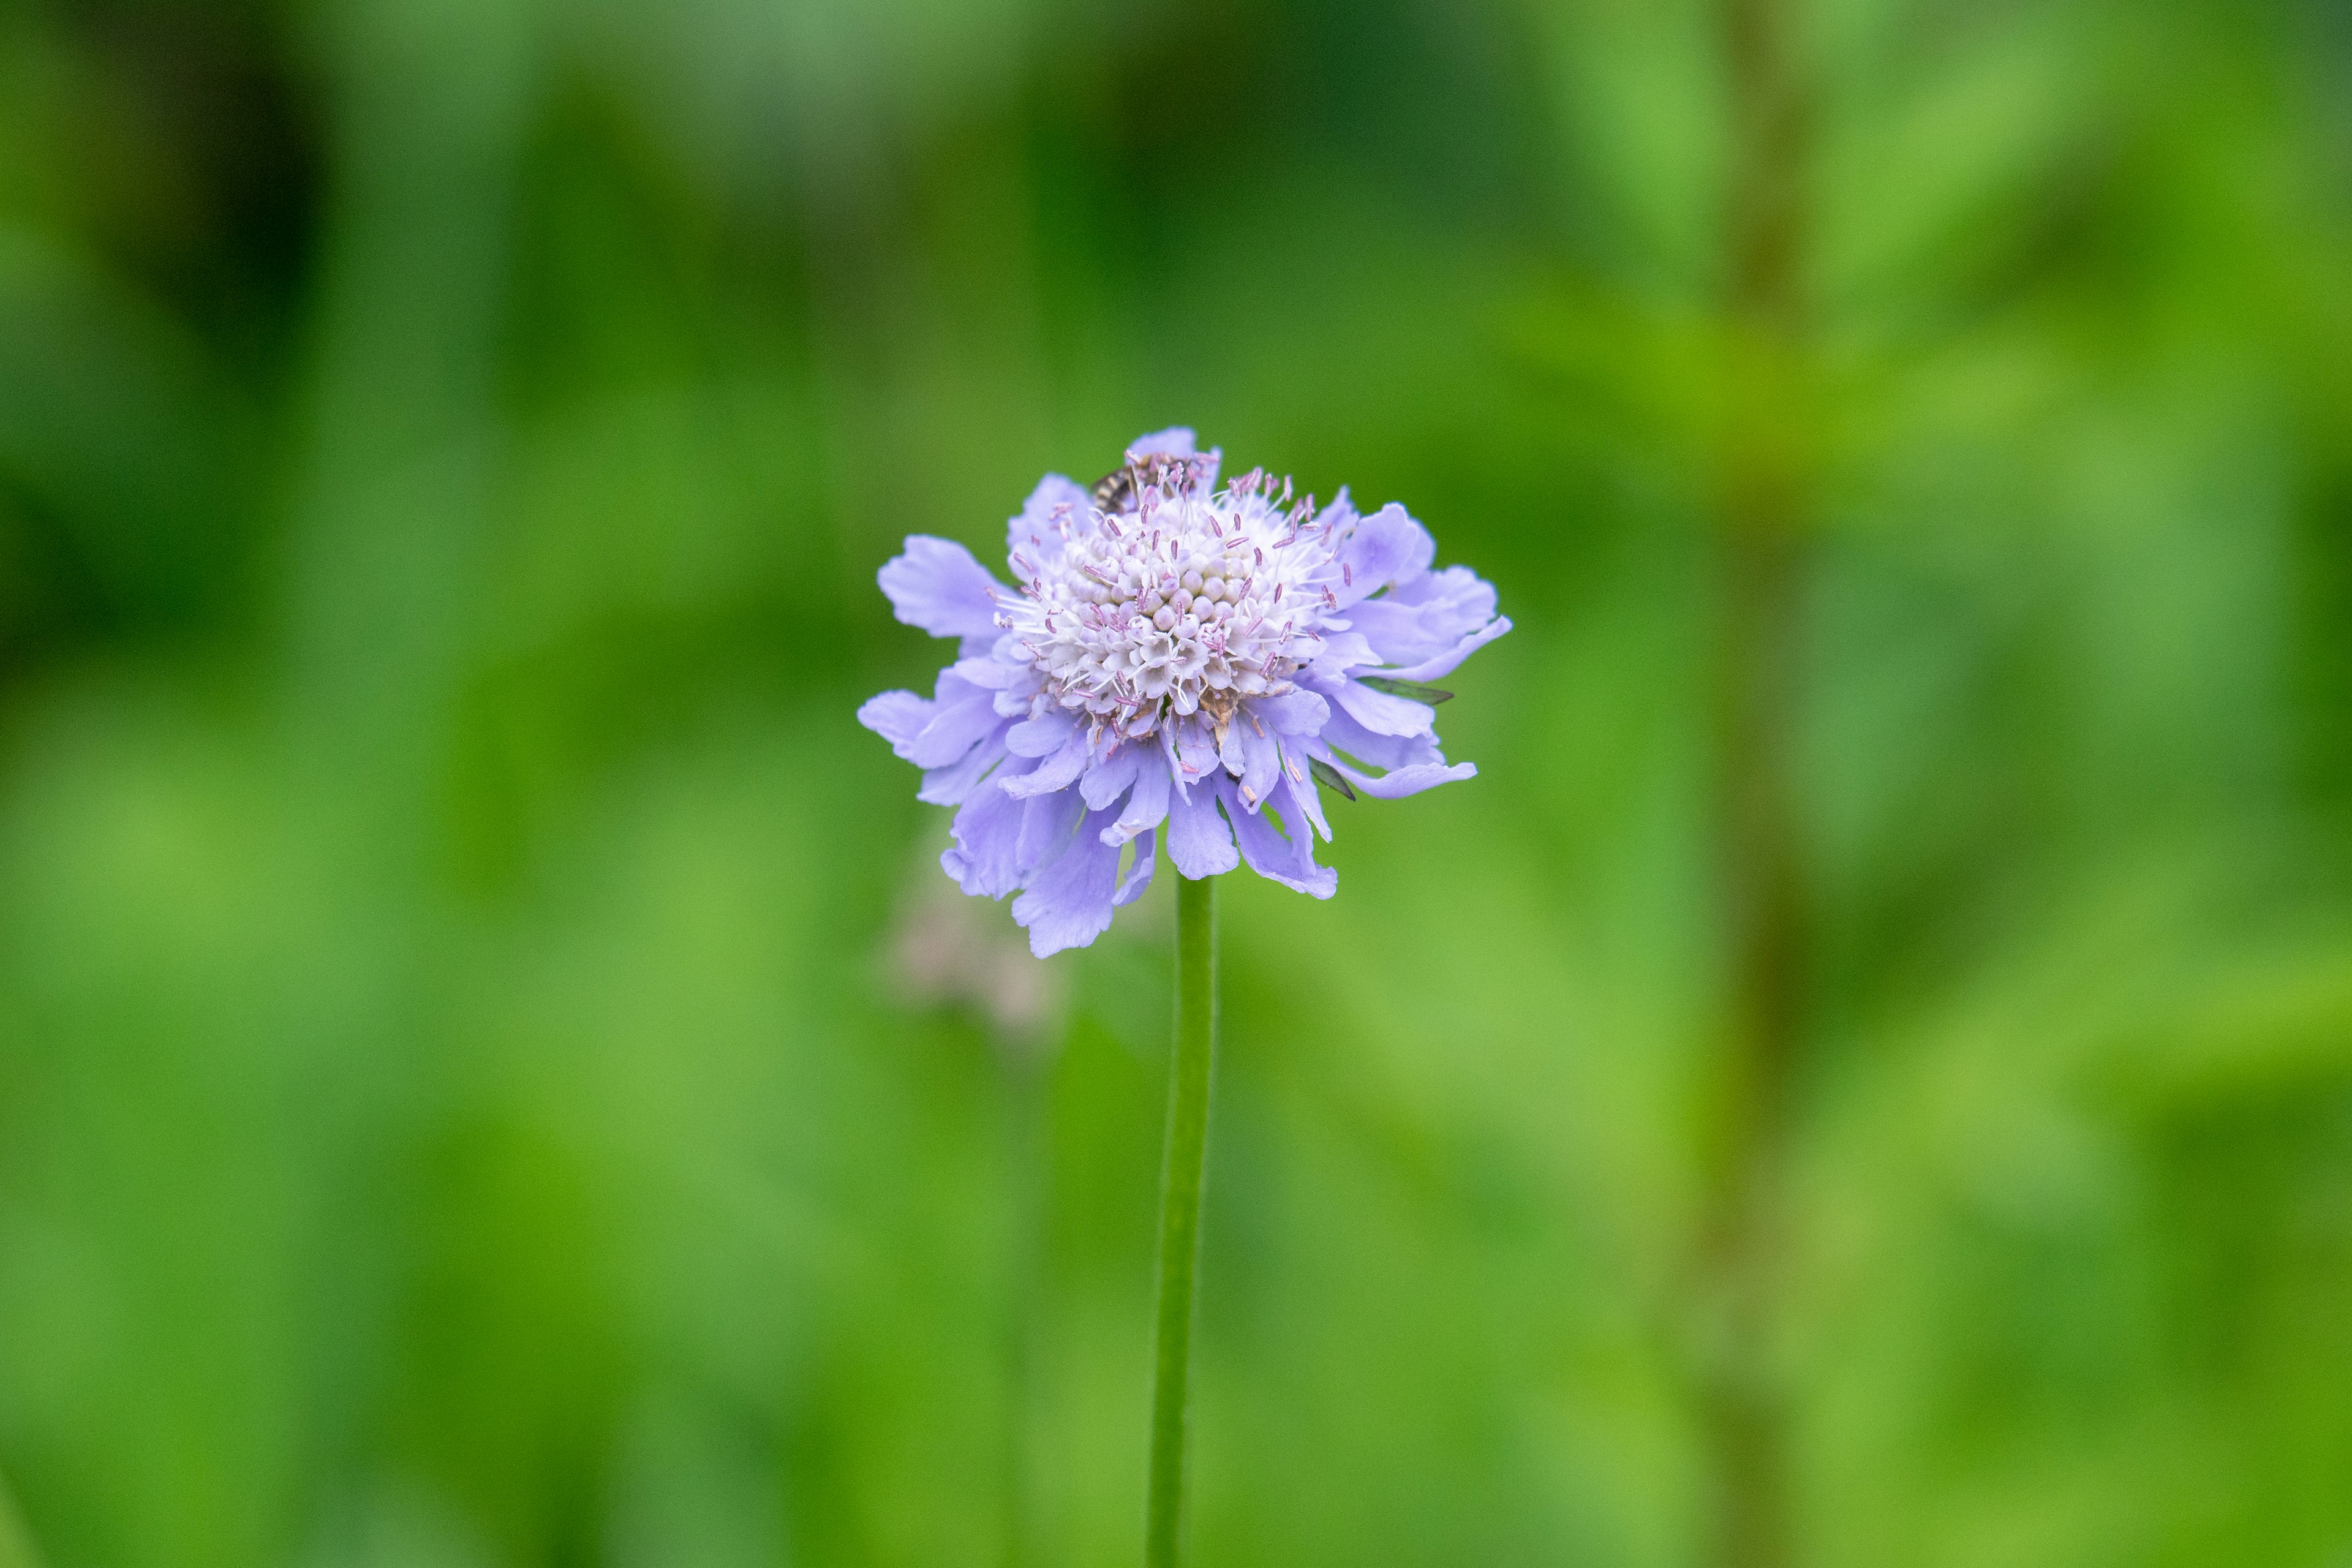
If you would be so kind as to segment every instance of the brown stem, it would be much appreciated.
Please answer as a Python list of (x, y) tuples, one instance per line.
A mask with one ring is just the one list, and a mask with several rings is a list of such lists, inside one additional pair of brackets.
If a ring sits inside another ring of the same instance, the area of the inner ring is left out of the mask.
[(1724, 1047), (1706, 1226), (1703, 1293), (1707, 1311), (1699, 1372), (1700, 1412), (1711, 1481), (1708, 1560), (1721, 1568), (1783, 1568), (1793, 1560), (1786, 1404), (1769, 1366), (1789, 1105), (1804, 1030), (1802, 984), (1807, 963), (1801, 850), (1790, 755), (1796, 717), (1805, 553), (1801, 360), (1804, 109), (1793, 52), (1793, 0), (1720, 0), (1733, 145), (1726, 210), (1730, 366), (1717, 469), (1722, 618), (1719, 628), (1715, 803), (1727, 972)]

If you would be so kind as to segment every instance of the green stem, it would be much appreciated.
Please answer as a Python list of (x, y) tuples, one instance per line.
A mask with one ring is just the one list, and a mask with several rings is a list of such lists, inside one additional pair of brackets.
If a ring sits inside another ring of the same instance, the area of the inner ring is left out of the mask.
[(1216, 1029), (1215, 900), (1213, 879), (1180, 879), (1178, 885), (1177, 1001), (1164, 1159), (1158, 1280), (1156, 1357), (1147, 1514), (1145, 1568), (1175, 1568), (1180, 1560), (1185, 1495), (1190, 1353), (1208, 1119)]
[(1005, 1439), (1003, 1568), (1031, 1568), (1044, 1557), (1033, 1455), (1042, 1401), (1038, 1384), (1046, 1295), (1044, 1280), (1046, 1211), (1050, 1197), (1050, 1162), (1046, 1121), (1048, 1048), (1042, 1041), (1000, 1040), (1007, 1098), (1007, 1148), (1013, 1216), (1005, 1349), (1008, 1393)]

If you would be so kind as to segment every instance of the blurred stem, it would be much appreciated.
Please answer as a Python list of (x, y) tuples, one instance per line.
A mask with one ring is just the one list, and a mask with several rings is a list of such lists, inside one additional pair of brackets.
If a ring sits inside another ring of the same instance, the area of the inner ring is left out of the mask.
[(1796, 58), (1795, 0), (1720, 0), (1733, 146), (1726, 211), (1731, 376), (1718, 465), (1722, 609), (1715, 795), (1728, 967), (1725, 1049), (1705, 1242), (1706, 1342), (1700, 1351), (1701, 1412), (1713, 1488), (1709, 1560), (1724, 1568), (1782, 1568), (1793, 1560), (1786, 1402), (1770, 1370), (1789, 1106), (1800, 1065), (1807, 939), (1791, 752), (1798, 711), (1803, 571), (1802, 202), (1807, 120)]
[(1176, 1016), (1164, 1156), (1158, 1276), (1156, 1359), (1147, 1510), (1146, 1568), (1173, 1568), (1180, 1562), (1187, 1460), (1189, 1369), (1205, 1152), (1216, 1028), (1214, 879), (1179, 878), (1178, 894)]
[(1043, 1559), (1033, 1458), (1040, 1400), (1038, 1381), (1046, 1294), (1045, 1286), (1046, 1209), (1050, 1200), (1050, 1156), (1046, 1107), (1049, 1051), (1040, 1044), (1003, 1038), (999, 1043), (1007, 1100), (1007, 1152), (1013, 1214), (1008, 1272), (1010, 1279), (1005, 1345), (1008, 1381), (1003, 1561), (1007, 1568), (1031, 1568)]

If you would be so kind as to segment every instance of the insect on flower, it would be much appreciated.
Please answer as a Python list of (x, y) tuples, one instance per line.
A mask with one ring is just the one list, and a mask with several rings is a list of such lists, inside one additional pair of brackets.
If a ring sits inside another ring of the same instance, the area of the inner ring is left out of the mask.
[(1016, 587), (1005, 588), (959, 543), (919, 534), (878, 574), (899, 620), (961, 644), (928, 699), (902, 689), (871, 699), (857, 717), (926, 773), (919, 798), (960, 807), (941, 865), (968, 895), (1017, 896), (1012, 910), (1039, 956), (1091, 942), (1150, 882), (1160, 833), (1180, 874), (1202, 879), (1246, 864), (1260, 875), (1319, 898), (1336, 890), (1336, 873), (1314, 862), (1313, 837), (1330, 837), (1317, 781), (1347, 794), (1394, 798), (1475, 773), (1474, 763), (1446, 763), (1434, 731), (1434, 705), (1450, 695), (1425, 685), (1508, 629), (1491, 586), (1460, 565), (1434, 572), (1432, 536), (1395, 503), (1360, 516), (1343, 491), (1325, 507), (1255, 468), (1218, 488), (1220, 452), (1197, 452), (1191, 430), (1172, 429), (1141, 439), (1091, 492), (1058, 474), (1043, 479), (1008, 529), (1008, 557)]

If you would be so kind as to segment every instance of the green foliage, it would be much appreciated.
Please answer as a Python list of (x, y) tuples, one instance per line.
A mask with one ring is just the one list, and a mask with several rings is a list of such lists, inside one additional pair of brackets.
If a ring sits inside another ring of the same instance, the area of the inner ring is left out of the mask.
[(1170, 937), (1164, 887), (1097, 948), (1052, 962), (1065, 1003), (1034, 1079), (982, 1012), (916, 997), (892, 956), (938, 826), (854, 705), (934, 659), (873, 589), (874, 568), (916, 530), (988, 545), (1042, 470), (1093, 475), (1137, 432), (1179, 422), (1318, 491), (1402, 500), (1498, 585), (1520, 629), (1448, 679), (1447, 742), (1482, 777), (1406, 803), (1334, 802), (1338, 900), (1227, 883), (1224, 1033), (1205, 1229), (1193, 1540), (1204, 1565), (1685, 1563), (1706, 1486), (1688, 1384), (1706, 1335), (1690, 1285), (1721, 991), (1706, 759), (1716, 622), (1710, 467), (1741, 378), (1770, 376), (1810, 498), (1799, 746), (1811, 959), (1772, 1367), (1792, 1413), (1805, 1561), (1829, 1565), (2334, 1563), (2352, 1539), (2352, 33), (2315, 2), (1810, 0), (1805, 350), (1770, 364), (1717, 315), (1725, 119), (1712, 5), (1420, 5), (364, 0), (314, 6), (32, 0), (0, 15), (0, 1468), (58, 1568), (1118, 1564), (1139, 1553)]

